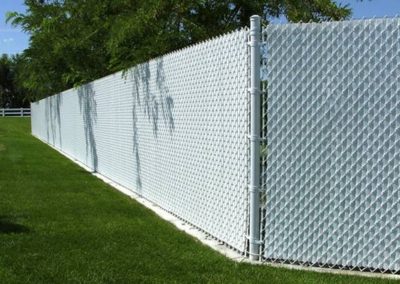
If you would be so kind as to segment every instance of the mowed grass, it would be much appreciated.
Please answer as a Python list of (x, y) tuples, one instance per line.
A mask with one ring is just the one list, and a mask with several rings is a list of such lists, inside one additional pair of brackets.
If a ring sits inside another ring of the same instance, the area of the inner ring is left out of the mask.
[(159, 218), (149, 210), (94, 177), (43, 143), (31, 136), (29, 119), (21, 118), (0, 118), (0, 283), (201, 283), (394, 283), (396, 281), (272, 268), (264, 265), (252, 265), (244, 263), (236, 263), (218, 254)]

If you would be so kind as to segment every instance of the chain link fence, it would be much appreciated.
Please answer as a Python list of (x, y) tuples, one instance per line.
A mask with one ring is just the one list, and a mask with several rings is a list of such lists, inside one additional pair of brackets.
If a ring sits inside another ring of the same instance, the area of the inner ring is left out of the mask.
[(338, 22), (299, 24), (271, 25), (266, 28), (268, 87), (267, 111), (264, 115), (268, 145), (268, 152), (264, 168), (265, 209), (263, 210), (264, 242), (263, 258), (268, 261), (284, 263), (396, 273), (400, 270), (400, 192), (399, 188), (400, 168), (400, 88), (399, 79), (400, 47), (400, 19), (374, 19)]
[(319, 23), (270, 25), (259, 30), (259, 17), (252, 17), (252, 27), (234, 32), (164, 56), (135, 67), (124, 73), (120, 72), (32, 104), (32, 134), (101, 174), (151, 201), (252, 259), (279, 263), (400, 274), (400, 86), (399, 79), (400, 47), (400, 19), (380, 19)]
[(95, 171), (124, 186), (201, 229), (240, 252), (246, 252), (248, 153), (248, 61), (247, 30), (243, 29), (161, 57), (128, 70), (125, 74), (119, 73), (100, 79), (76, 89), (72, 89), (32, 104), (32, 133)]

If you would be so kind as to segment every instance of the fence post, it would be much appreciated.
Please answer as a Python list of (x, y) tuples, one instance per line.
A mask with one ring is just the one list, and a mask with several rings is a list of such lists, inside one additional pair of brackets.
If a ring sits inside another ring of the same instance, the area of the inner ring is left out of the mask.
[(5, 110), (6, 109), (2, 108), (2, 116), (5, 117)]
[(251, 158), (250, 163), (250, 183), (249, 187), (250, 201), (250, 210), (249, 214), (250, 218), (249, 237), (249, 254), (251, 260), (259, 260), (260, 240), (260, 134), (261, 130), (260, 123), (261, 116), (260, 109), (260, 63), (261, 59), (260, 54), (260, 40), (261, 34), (260, 27), (261, 25), (260, 16), (255, 15), (250, 18), (250, 77), (250, 94), (251, 98), (250, 145)]
[(23, 108), (20, 108), (20, 116), (23, 117)]

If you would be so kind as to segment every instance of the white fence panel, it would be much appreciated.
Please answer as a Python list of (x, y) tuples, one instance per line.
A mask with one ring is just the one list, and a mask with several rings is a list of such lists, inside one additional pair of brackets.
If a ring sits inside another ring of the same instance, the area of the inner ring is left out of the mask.
[(271, 25), (267, 28), (268, 64), (268, 108), (267, 131), (268, 149), (266, 176), (266, 203), (265, 246), (264, 257), (272, 261), (291, 263), (303, 263), (320, 266), (356, 268), (363, 270), (400, 271), (400, 167), (400, 92), (399, 75), (400, 53), (400, 19), (376, 19), (316, 24), (301, 24)]
[(131, 69), (125, 75), (117, 73), (93, 82), (76, 89), (72, 89), (32, 104), (32, 133), (98, 172), (145, 197), (240, 251), (244, 252), (246, 248), (247, 212), (248, 142), (248, 65), (247, 30), (241, 30), (170, 54)]

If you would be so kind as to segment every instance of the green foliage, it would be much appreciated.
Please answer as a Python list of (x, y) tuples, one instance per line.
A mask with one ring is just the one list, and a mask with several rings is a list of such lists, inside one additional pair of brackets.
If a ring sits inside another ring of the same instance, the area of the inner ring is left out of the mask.
[(291, 21), (306, 21), (339, 20), (346, 18), (350, 15), (350, 9), (346, 6), (342, 6), (331, 0), (309, 0), (305, 1), (291, 0), (151, 0), (144, 1), (133, 0), (24, 0), (27, 7), (26, 13), (8, 13), (7, 20), (18, 26), (31, 35), (29, 48), (23, 52), (24, 75), (20, 77), (22, 86), (30, 91), (30, 98), (40, 98), (95, 79), (119, 70), (128, 68), (134, 65), (163, 54), (232, 30), (247, 25), (251, 15), (256, 14), (262, 15), (266, 22), (269, 18), (284, 15)]
[(4, 54), (0, 58), (0, 108), (17, 107), (23, 107), (27, 106), (29, 102), (25, 97), (25, 91), (22, 87), (18, 85), (18, 78), (21, 71), (22, 65), (21, 67), (22, 57), (17, 55), (10, 57)]

